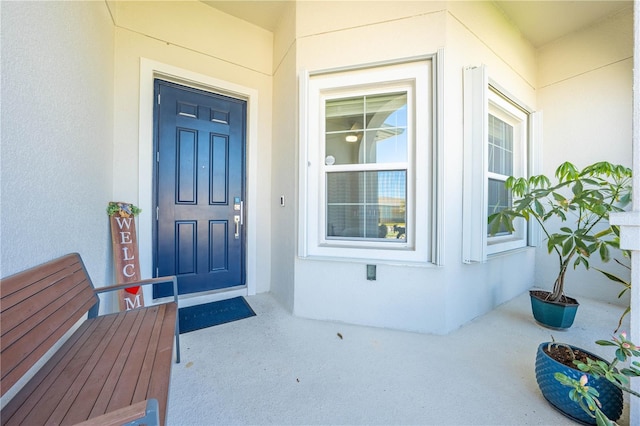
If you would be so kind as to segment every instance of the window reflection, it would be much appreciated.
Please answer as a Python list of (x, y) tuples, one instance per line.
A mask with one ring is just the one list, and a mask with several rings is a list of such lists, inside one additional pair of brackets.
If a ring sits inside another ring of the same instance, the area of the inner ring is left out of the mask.
[(401, 170), (383, 171), (333, 172), (327, 174), (327, 237), (371, 239), (390, 239), (402, 242), (406, 242), (406, 170)]
[(327, 100), (325, 106), (326, 119), (325, 124), (325, 155), (333, 157), (335, 165), (346, 164), (399, 163), (407, 161), (407, 95), (405, 91), (400, 93), (383, 94)]

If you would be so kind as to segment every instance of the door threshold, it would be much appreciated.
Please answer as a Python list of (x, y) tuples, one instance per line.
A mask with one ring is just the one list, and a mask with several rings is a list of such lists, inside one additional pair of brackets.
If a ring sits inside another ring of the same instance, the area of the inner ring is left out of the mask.
[[(202, 292), (185, 294), (179, 295), (179, 307), (185, 307), (208, 303), (232, 298), (242, 296), (247, 296), (248, 294), (247, 285), (238, 286)], [(162, 299), (154, 299), (154, 304)], [(173, 300), (172, 298), (166, 298)]]

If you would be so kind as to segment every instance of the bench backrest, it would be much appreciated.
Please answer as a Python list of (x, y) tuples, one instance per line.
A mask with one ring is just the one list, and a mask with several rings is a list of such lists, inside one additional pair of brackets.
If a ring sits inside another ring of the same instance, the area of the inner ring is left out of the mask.
[(0, 346), (1, 370), (0, 395), (4, 395), (60, 338), (81, 319), (98, 300), (93, 290), (93, 286), (79, 254), (70, 254), (0, 280)]

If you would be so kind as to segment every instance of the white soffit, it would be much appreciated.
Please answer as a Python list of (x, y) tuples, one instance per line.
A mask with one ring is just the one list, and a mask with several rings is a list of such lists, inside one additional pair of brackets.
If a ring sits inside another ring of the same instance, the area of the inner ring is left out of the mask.
[(588, 0), (576, 1), (526, 1), (512, 0), (502, 1), (498, 0), (494, 2), (520, 30), (524, 37), (530, 41), (534, 47), (539, 47), (563, 36), (587, 27), (622, 10), (633, 6), (633, 1), (592, 1)]
[[(539, 47), (563, 36), (591, 25), (626, 8), (632, 7), (634, 1), (628, 0), (607, 0), (603, 1), (591, 0), (570, 1), (560, 0), (540, 0), (536, 1), (520, 0), (497, 0), (493, 2), (535, 47)], [(251, 23), (272, 32), (277, 28), (279, 19), (287, 2), (292, 0), (202, 0), (204, 4)]]
[(201, 1), (207, 5), (217, 9), (223, 12), (256, 25), (269, 31), (274, 32), (277, 26), (280, 17), (287, 1), (255, 0), (223, 0), (219, 1), (213, 0), (205, 1)]

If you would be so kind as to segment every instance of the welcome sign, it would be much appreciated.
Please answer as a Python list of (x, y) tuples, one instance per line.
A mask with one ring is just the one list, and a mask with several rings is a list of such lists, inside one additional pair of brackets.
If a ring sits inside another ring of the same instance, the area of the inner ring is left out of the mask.
[[(137, 238), (137, 234), (135, 224), (135, 216), (142, 211), (132, 204), (120, 202), (110, 202), (107, 211), (110, 217), (110, 222), (116, 281), (119, 285), (140, 280), (140, 271)], [(144, 306), (144, 301), (142, 291), (140, 286), (134, 286), (118, 292), (119, 294), (119, 304), (120, 310), (129, 310)]]

